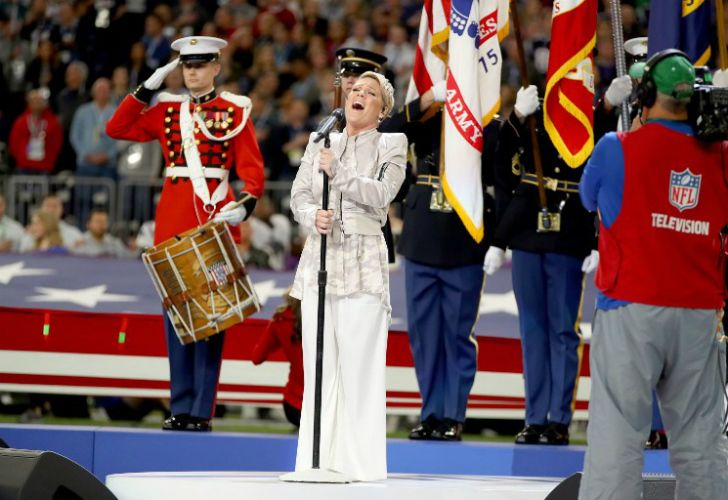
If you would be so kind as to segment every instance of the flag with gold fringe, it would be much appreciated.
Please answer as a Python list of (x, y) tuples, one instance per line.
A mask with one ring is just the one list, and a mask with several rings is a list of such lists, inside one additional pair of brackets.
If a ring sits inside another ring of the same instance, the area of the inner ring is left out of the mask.
[(566, 163), (573, 168), (580, 166), (591, 154), (594, 144), (593, 119), (594, 73), (593, 51), (596, 39), (597, 0), (555, 0), (553, 5), (551, 38), (544, 104), (544, 126), (552, 142)]

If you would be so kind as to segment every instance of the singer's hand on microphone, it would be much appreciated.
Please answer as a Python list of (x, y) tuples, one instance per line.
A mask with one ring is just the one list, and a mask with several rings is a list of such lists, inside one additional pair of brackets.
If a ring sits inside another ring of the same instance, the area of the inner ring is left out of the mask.
[(323, 235), (330, 233), (333, 225), (333, 210), (329, 209), (330, 210), (317, 210), (316, 214), (315, 223), (315, 227), (318, 233)]
[(330, 179), (336, 175), (336, 169), (338, 165), (338, 161), (335, 156), (331, 149), (327, 148), (322, 148), (320, 152), (319, 163), (319, 170), (326, 173)]

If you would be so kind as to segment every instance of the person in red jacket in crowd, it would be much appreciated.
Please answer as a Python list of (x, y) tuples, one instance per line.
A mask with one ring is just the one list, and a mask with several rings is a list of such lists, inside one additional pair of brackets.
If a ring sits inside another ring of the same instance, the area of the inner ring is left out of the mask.
[(25, 112), (18, 117), (12, 126), (9, 144), (9, 153), (15, 159), (16, 167), (15, 172), (22, 175), (49, 174), (52, 172), (63, 142), (62, 131), (59, 121), (48, 106), (47, 95), (47, 90), (41, 89), (30, 90), (26, 98), (28, 106)]
[(279, 307), (270, 322), (265, 332), (253, 349), (252, 360), (255, 365), (259, 365), (270, 358), (279, 347), (290, 364), (288, 379), (283, 394), (283, 407), (287, 420), (298, 428), (300, 424), (304, 380), (301, 324), (301, 305), (299, 300), (292, 297), (286, 293), (284, 297), (285, 303)]
[[(262, 195), (264, 180), (263, 162), (250, 115), (251, 103), (249, 98), (227, 92), (217, 93), (213, 82), (222, 69), (219, 62), (220, 50), (228, 44), (219, 38), (196, 36), (177, 39), (171, 47), (180, 52), (180, 57), (155, 71), (145, 82), (123, 100), (107, 124), (106, 131), (110, 137), (141, 142), (159, 140), (166, 163), (165, 181), (156, 211), (154, 245), (212, 220), (230, 223), (234, 240), (239, 241), (239, 224), (252, 213), (257, 199)], [(165, 326), (170, 364), (171, 416), (163, 424), (163, 430), (196, 431), (210, 431), (221, 365), (224, 333), (216, 334), (201, 342), (182, 345), (168, 317)], [(181, 63), (188, 95), (159, 94), (157, 105), (149, 106), (152, 96), (166, 78)], [(244, 183), (244, 203), (238, 207), (228, 182), (229, 171), (233, 169)]]

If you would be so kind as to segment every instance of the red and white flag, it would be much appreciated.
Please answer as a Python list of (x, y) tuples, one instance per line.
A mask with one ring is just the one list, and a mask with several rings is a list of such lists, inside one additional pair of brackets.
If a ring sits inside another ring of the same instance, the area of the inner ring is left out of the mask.
[(417, 98), (431, 88), (433, 84), (445, 78), (447, 59), (447, 40), (449, 32), (449, 18), (450, 0), (425, 0), (421, 14), (418, 41), (412, 75), (406, 97), (406, 103), (410, 102)]
[(554, 145), (566, 163), (574, 168), (583, 164), (592, 152), (594, 144), (593, 122), (594, 76), (593, 50), (596, 38), (597, 0), (555, 0), (553, 5), (552, 22), (552, 30), (544, 105), (544, 125)]

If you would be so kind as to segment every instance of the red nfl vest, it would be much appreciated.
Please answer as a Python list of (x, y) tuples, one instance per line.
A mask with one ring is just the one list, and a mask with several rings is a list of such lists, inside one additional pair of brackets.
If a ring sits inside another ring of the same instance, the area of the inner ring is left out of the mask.
[(596, 276), (596, 286), (610, 298), (658, 306), (710, 309), (722, 308), (726, 296), (724, 272), (725, 262), (721, 251), (720, 230), (728, 221), (728, 182), (721, 155), (721, 143), (705, 143), (656, 123), (650, 123), (635, 132), (618, 134), (624, 153), (624, 189), (621, 211), (609, 230), (601, 224), (599, 240), (600, 264)]

